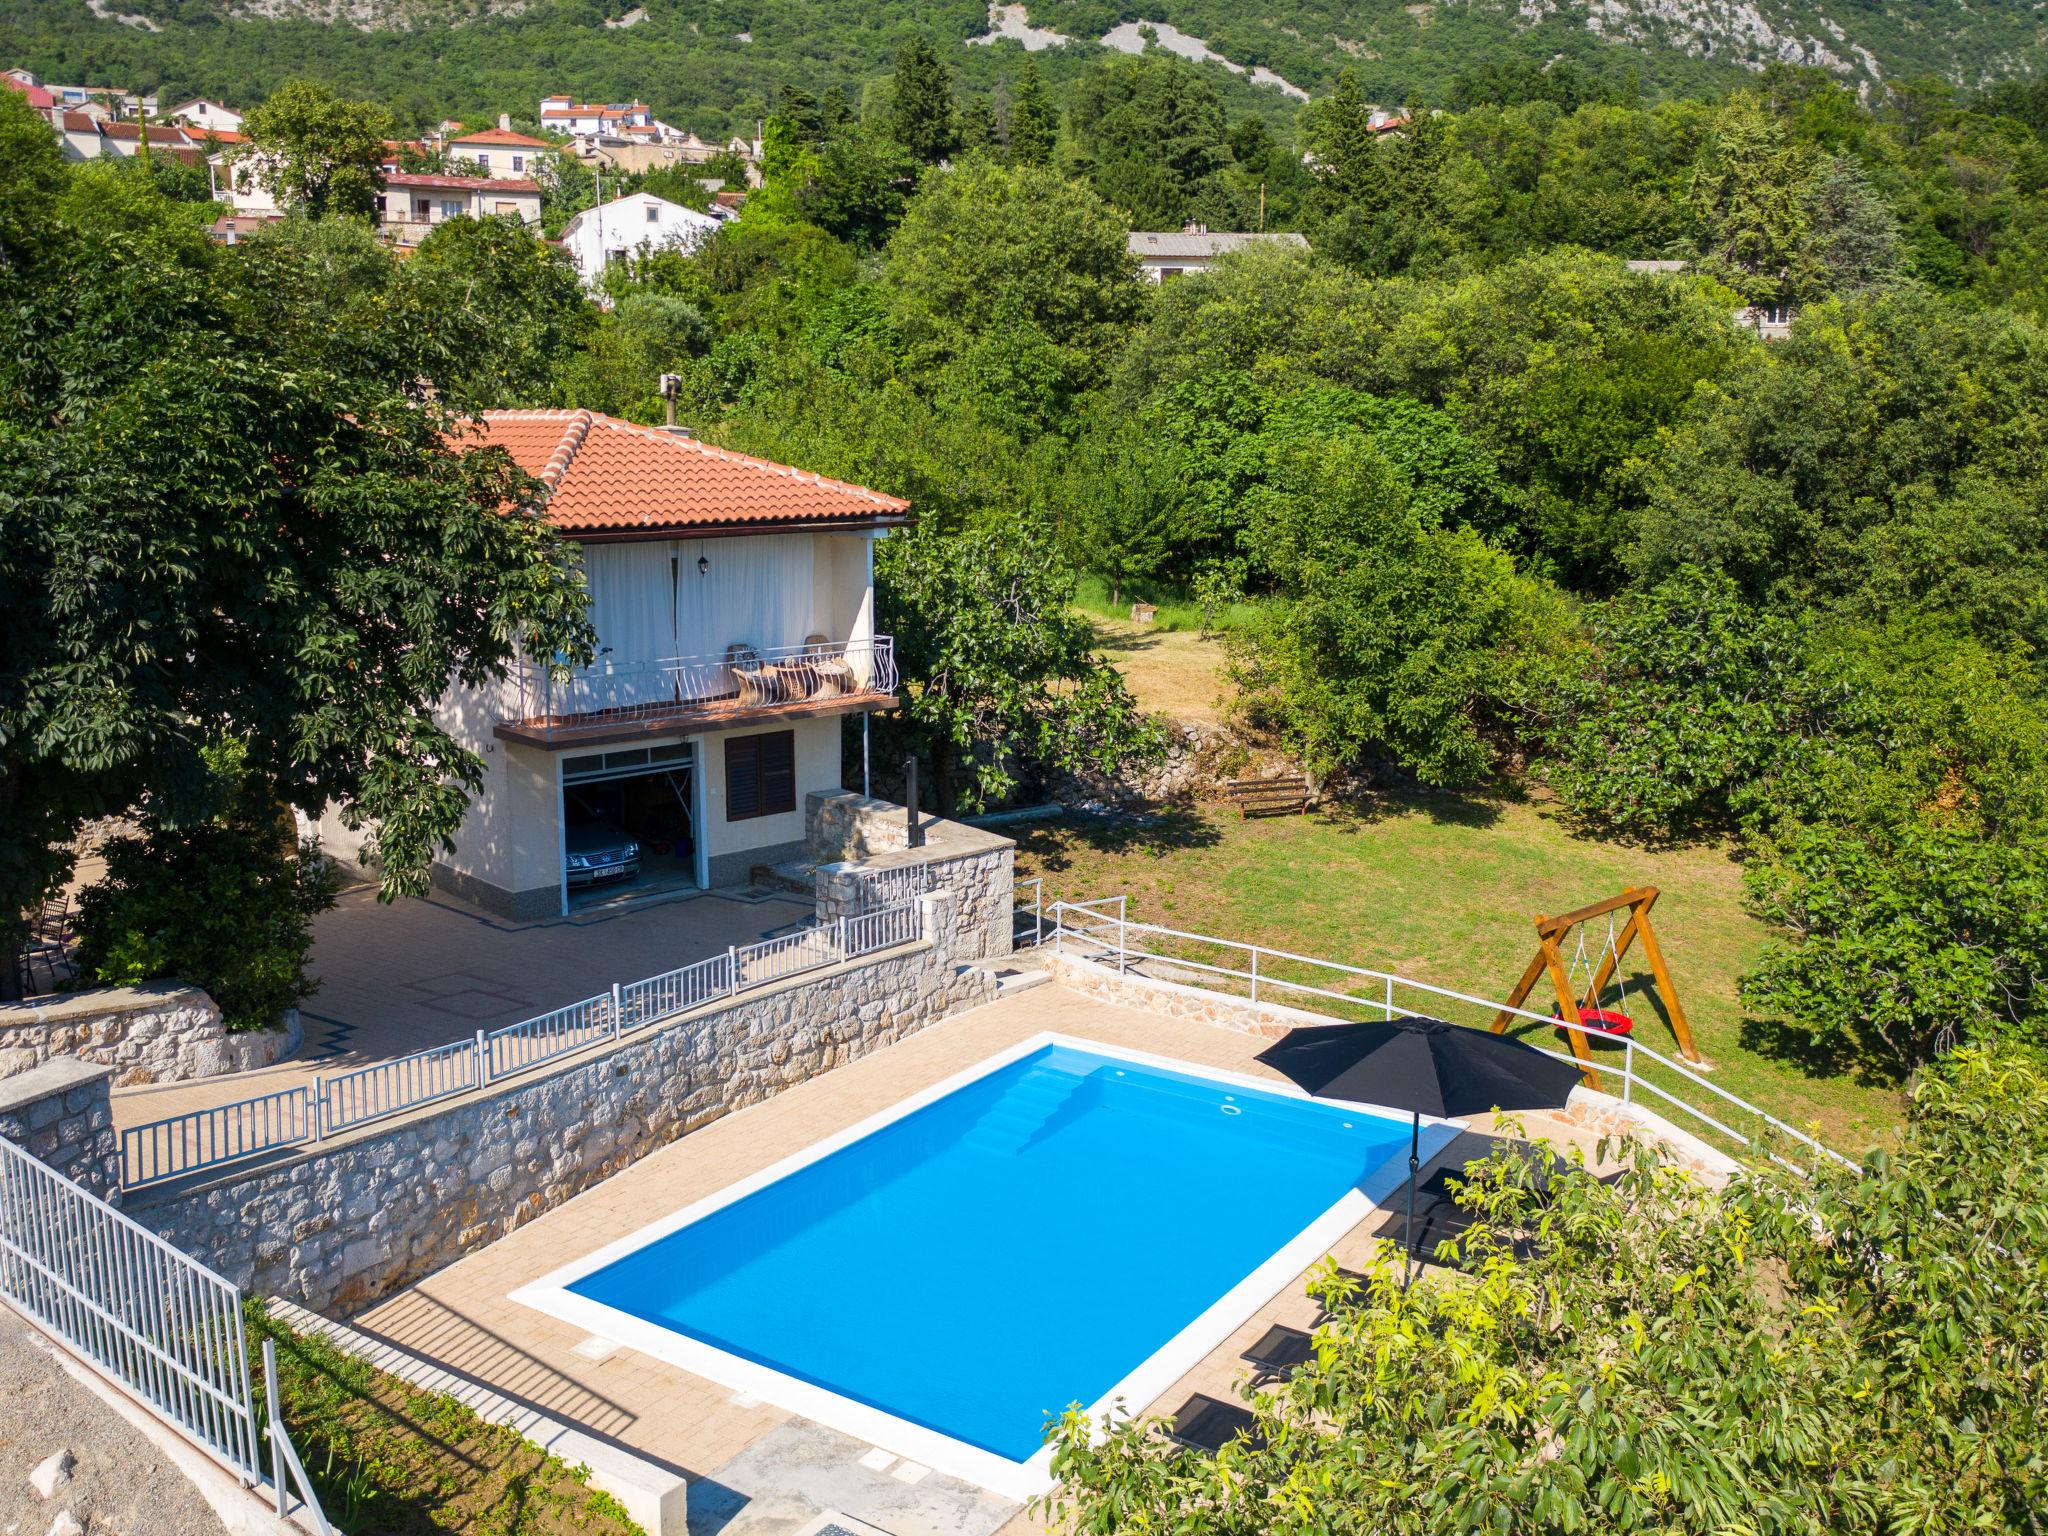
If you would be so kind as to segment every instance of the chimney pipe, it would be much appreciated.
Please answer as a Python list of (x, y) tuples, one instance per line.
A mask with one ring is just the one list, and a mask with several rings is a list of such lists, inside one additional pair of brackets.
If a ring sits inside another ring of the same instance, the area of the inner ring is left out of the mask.
[(498, 126), (501, 131), (510, 131), (511, 127), (511, 122), (509, 113), (501, 112), (498, 116)]

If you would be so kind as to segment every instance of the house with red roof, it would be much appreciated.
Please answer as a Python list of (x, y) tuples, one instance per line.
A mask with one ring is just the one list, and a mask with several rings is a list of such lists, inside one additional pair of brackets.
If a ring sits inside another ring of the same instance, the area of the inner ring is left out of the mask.
[(497, 127), (448, 139), (444, 151), (450, 159), (467, 162), (492, 175), (527, 176), (537, 168), (540, 157), (552, 147), (547, 140), (519, 133), (502, 124)]
[[(565, 914), (581, 901), (652, 883), (708, 888), (746, 884), (753, 869), (803, 855), (807, 796), (841, 789), (845, 722), (896, 705), (897, 670), (891, 637), (876, 634), (872, 541), (911, 518), (907, 502), (855, 485), (711, 446), (678, 429), (649, 428), (581, 409), (487, 412), (464, 446), (502, 450), (548, 488), (544, 515), (578, 551), (598, 644), (593, 662), (558, 676), (545, 657), (528, 657), (505, 681), (476, 688), (452, 687), (443, 700), (442, 723), (486, 764), (485, 784), (434, 877), (443, 888), (488, 911), (522, 919)], [(328, 852), (352, 859), (363, 839), (329, 814), (319, 829)]]
[(417, 244), (433, 225), (458, 217), (480, 218), (514, 216), (531, 229), (540, 227), (542, 190), (537, 182), (527, 177), (481, 177), (455, 174), (387, 171), (375, 207), (380, 233), (402, 245)]

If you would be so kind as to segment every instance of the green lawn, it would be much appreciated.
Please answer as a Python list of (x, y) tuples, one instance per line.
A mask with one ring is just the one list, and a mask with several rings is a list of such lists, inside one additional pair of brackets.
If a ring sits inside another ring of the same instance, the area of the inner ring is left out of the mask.
[[(1681, 999), (1715, 1082), (1853, 1155), (1889, 1134), (1901, 1117), (1897, 1090), (1815, 1073), (1787, 1054), (1767, 1050), (1768, 1031), (1746, 1028), (1736, 984), (1768, 936), (1741, 908), (1739, 867), (1723, 848), (1650, 851), (1577, 837), (1540, 805), (1442, 796), (1401, 801), (1376, 814), (1339, 814), (1240, 821), (1233, 811), (1208, 806), (1168, 814), (1159, 827), (1115, 830), (1053, 822), (1020, 833), (1019, 874), (1045, 876), (1047, 901), (1127, 893), (1133, 918), (1384, 970), (1493, 999), (1505, 998), (1534, 949), (1533, 916), (1563, 912), (1640, 884), (1660, 888), (1654, 920)], [(1629, 1007), (1643, 1042), (1675, 1057), (1676, 1045), (1657, 1013), (1632, 990)], [(1631, 987), (1647, 970), (1639, 946), (1626, 958)], [(1553, 997), (1543, 982), (1528, 1007), (1545, 1012)]]

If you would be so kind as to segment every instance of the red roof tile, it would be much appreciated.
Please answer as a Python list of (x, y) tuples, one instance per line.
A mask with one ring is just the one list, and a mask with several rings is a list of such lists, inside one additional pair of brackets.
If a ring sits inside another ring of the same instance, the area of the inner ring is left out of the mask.
[(479, 422), (481, 445), (504, 448), (516, 463), (552, 486), (546, 515), (571, 538), (716, 528), (843, 522), (859, 524), (906, 521), (909, 503), (861, 487), (720, 449), (700, 441), (588, 411), (487, 411)]
[(539, 196), (540, 190), (538, 183), (529, 179), (472, 177), (429, 173), (391, 172), (386, 175), (385, 182), (388, 187), (402, 187), (495, 192), (522, 192)]
[(496, 127), (463, 135), (450, 141), (452, 144), (490, 146), (526, 147), (545, 149), (551, 147), (549, 141)]
[(31, 107), (46, 110), (55, 105), (55, 99), (46, 88), (15, 79), (11, 76), (0, 75), (0, 85), (16, 91), (24, 96)]

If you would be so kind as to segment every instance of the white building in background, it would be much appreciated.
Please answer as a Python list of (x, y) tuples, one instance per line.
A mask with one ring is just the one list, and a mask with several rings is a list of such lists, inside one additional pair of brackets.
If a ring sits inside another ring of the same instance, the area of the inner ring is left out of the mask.
[(168, 115), (172, 118), (205, 132), (240, 132), (244, 115), (221, 103), (205, 98), (194, 98), (174, 105)]
[(567, 257), (588, 285), (596, 286), (610, 263), (658, 250), (692, 251), (720, 225), (721, 220), (650, 194), (640, 193), (613, 200), (574, 216), (563, 229), (560, 243)]
[(1140, 279), (1156, 284), (1208, 269), (1223, 254), (1255, 244), (1280, 244), (1308, 248), (1307, 237), (1295, 232), (1213, 232), (1198, 224), (1191, 224), (1181, 231), (1132, 231), (1128, 237), (1128, 248), (1138, 260)]

